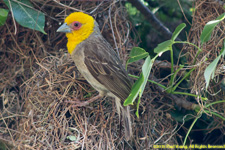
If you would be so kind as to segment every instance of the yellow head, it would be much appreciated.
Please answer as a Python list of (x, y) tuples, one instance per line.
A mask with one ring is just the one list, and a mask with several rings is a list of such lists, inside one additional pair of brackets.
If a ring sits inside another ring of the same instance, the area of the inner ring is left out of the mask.
[(73, 51), (77, 45), (89, 37), (90, 35), (94, 30), (94, 23), (95, 21), (93, 17), (89, 15), (82, 12), (75, 12), (66, 17), (65, 22), (63, 25), (58, 28), (57, 32), (66, 32), (66, 35), (68, 39), (67, 48), (70, 54), (72, 54)]

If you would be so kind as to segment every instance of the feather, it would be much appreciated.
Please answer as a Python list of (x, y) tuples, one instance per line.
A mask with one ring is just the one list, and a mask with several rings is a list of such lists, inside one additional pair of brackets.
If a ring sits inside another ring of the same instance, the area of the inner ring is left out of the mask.
[(103, 85), (111, 92), (122, 100), (124, 101), (128, 96), (131, 90), (131, 82), (128, 75), (114, 50), (112, 48), (104, 39), (102, 36), (94, 36), (93, 38), (89, 37), (86, 42), (86, 43), (83, 48), (84, 52), (84, 62), (87, 67), (89, 71), (96, 80)]

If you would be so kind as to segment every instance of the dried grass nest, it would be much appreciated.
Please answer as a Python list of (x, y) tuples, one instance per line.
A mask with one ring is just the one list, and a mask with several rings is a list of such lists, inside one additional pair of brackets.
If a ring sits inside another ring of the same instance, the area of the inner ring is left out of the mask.
[[(135, 41), (131, 39), (130, 34), (133, 31), (131, 25), (127, 19), (126, 12), (122, 2), (116, 0), (100, 2), (76, 2), (66, 1), (63, 4), (58, 1), (31, 0), (35, 7), (46, 14), (46, 25), (45, 30), (47, 35), (22, 27), (18, 24), (14, 25), (10, 16), (5, 26), (1, 27), (0, 58), (0, 92), (2, 105), (0, 127), (0, 141), (9, 149), (111, 149), (150, 149), (155, 143), (162, 144), (177, 144), (175, 135), (177, 125), (167, 112), (172, 108), (161, 102), (162, 96), (156, 92), (154, 92), (148, 84), (140, 105), (140, 118), (138, 119), (134, 114), (134, 110), (132, 111), (134, 138), (130, 141), (125, 141), (123, 129), (120, 125), (118, 114), (115, 111), (114, 103), (109, 97), (103, 100), (99, 100), (86, 107), (78, 108), (74, 108), (69, 104), (64, 101), (78, 99), (85, 100), (97, 93), (80, 75), (66, 50), (66, 40), (64, 35), (55, 32), (59, 25), (63, 20), (70, 12), (79, 11), (91, 12), (99, 24), (103, 34), (106, 38), (120, 53), (121, 59), (126, 61), (130, 48), (135, 45)], [(138, 73), (141, 67), (134, 64), (130, 68), (131, 73)], [(17, 34), (14, 33), (17, 27)]]

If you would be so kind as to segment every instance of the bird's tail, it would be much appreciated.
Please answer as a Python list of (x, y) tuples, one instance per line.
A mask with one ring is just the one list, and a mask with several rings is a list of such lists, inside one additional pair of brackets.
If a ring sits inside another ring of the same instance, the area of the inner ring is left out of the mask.
[(117, 111), (119, 115), (119, 118), (121, 114), (122, 116), (122, 120), (124, 125), (125, 133), (125, 137), (127, 141), (130, 140), (131, 136), (132, 138), (132, 131), (131, 122), (130, 111), (130, 107), (128, 106), (125, 107), (121, 105), (121, 102), (119, 98), (116, 98), (116, 103)]

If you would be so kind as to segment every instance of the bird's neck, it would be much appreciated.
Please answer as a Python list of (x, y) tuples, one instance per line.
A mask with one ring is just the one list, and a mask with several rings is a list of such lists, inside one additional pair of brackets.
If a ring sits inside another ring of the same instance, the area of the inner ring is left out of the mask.
[(90, 37), (94, 30), (92, 29), (88, 29), (86, 30), (74, 31), (71, 33), (67, 33), (66, 35), (68, 39), (67, 48), (69, 53), (72, 54), (78, 44), (79, 44), (85, 40), (89, 37)]

